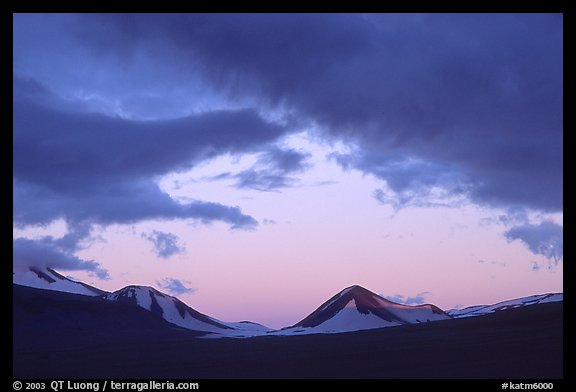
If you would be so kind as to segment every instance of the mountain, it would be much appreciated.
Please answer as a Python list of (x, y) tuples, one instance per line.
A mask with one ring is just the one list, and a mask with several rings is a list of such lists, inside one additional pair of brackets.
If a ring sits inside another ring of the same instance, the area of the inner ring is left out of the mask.
[(169, 323), (191, 330), (212, 333), (206, 337), (246, 337), (260, 335), (272, 330), (262, 325), (248, 321), (238, 322), (224, 322), (201, 313), (187, 305), (175, 297), (163, 293), (151, 287), (131, 285), (123, 288), (115, 292), (104, 295), (103, 298), (109, 301), (113, 301), (123, 303), (142, 308), (161, 318)]
[(13, 285), (12, 374), (14, 379), (100, 379), (104, 378), (125, 379), (311, 379), (431, 379), (561, 379), (564, 374), (563, 307), (561, 302), (546, 303), (497, 312), (481, 317), (472, 317), (339, 334), (325, 334), (267, 337), (248, 339), (200, 339), (202, 333), (184, 329), (169, 323), (138, 306), (96, 297)]
[(290, 334), (331, 333), (344, 332), (429, 322), (453, 318), (434, 305), (407, 306), (390, 301), (358, 285), (354, 285), (343, 290), (331, 298), (300, 322), (279, 332), (283, 335)]
[(13, 269), (13, 283), (17, 285), (93, 297), (99, 297), (109, 302), (116, 302), (140, 308), (152, 313), (155, 317), (167, 322), (189, 330), (211, 333), (210, 337), (245, 337), (264, 334), (272, 329), (249, 321), (226, 323), (210, 317), (199, 312), (185, 304), (177, 298), (163, 293), (151, 287), (130, 285), (112, 293), (97, 288), (84, 283), (75, 281), (62, 275), (50, 268), (31, 267), (28, 268)]
[(108, 292), (89, 285), (84, 283), (75, 281), (60, 274), (51, 268), (43, 267), (29, 267), (25, 268), (13, 268), (13, 283), (24, 286), (56, 291), (92, 296), (99, 296), (108, 294)]
[(477, 305), (468, 307), (461, 309), (452, 309), (446, 312), (455, 318), (458, 318), (480, 316), (504, 310), (543, 303), (563, 301), (563, 293), (546, 293), (548, 294), (535, 295), (504, 301), (491, 305)]
[(14, 329), (12, 336), (14, 345), (24, 349), (41, 349), (45, 347), (57, 347), (64, 344), (70, 347), (82, 347), (96, 339), (104, 339), (110, 344), (117, 344), (123, 341), (140, 341), (159, 339), (172, 332), (189, 336), (200, 336), (201, 332), (188, 331), (171, 324), (143, 309), (123, 303), (107, 301), (99, 296), (82, 295), (53, 290), (40, 289), (13, 284), (13, 305), (12, 316)]
[(131, 285), (111, 293), (66, 277), (50, 268), (31, 267), (13, 270), (13, 284), (46, 290), (76, 294), (84, 296), (95, 297), (104, 303), (114, 302), (147, 311), (155, 318), (186, 329), (203, 333), (203, 337), (209, 338), (232, 337), (249, 337), (267, 335), (292, 335), (347, 332), (435, 321), (484, 315), (509, 309), (550, 302), (563, 301), (563, 293), (551, 293), (526, 297), (505, 301), (492, 305), (478, 305), (446, 312), (433, 305), (408, 306), (392, 302), (358, 285), (346, 288), (324, 303), (307, 317), (294, 325), (275, 331), (262, 325), (248, 321), (236, 322), (224, 322), (201, 313), (174, 297), (161, 292), (151, 287)]
[(171, 323), (187, 329), (206, 332), (226, 332), (226, 330), (234, 330), (235, 328), (203, 314), (188, 306), (178, 299), (160, 292), (152, 287), (131, 285), (123, 288), (113, 293), (108, 294), (103, 297), (107, 300), (125, 303), (142, 308), (151, 312), (155, 315)]

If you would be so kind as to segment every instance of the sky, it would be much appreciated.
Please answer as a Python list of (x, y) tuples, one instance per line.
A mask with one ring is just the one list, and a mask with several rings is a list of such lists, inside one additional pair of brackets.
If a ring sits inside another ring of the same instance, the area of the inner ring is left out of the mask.
[(13, 15), (13, 268), (48, 267), (111, 292), (130, 284), (150, 285), (177, 297), (199, 311), (224, 321), (250, 320), (276, 328), (293, 325), (341, 289), (356, 283), (395, 301), (412, 305), (432, 303), (444, 309), (488, 303), (535, 294), (563, 291), (563, 22), (561, 14), (17, 14)]

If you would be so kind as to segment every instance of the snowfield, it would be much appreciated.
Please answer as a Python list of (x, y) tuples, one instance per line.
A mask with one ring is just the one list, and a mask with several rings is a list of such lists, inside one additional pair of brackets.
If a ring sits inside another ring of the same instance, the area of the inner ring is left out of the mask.
[(509, 300), (490, 305), (479, 305), (468, 307), (461, 309), (453, 309), (448, 311), (448, 314), (456, 318), (481, 316), (503, 310), (520, 307), (533, 305), (542, 303), (563, 301), (563, 293), (550, 293), (546, 294), (536, 295)]
[(62, 275), (50, 268), (33, 268), (19, 269), (13, 268), (13, 283), (29, 287), (70, 293), (91, 296), (99, 296), (105, 294), (107, 292), (88, 285), (81, 282), (77, 282)]
[(111, 301), (121, 301), (134, 304), (159, 316), (168, 322), (187, 329), (204, 332), (220, 332), (227, 329), (233, 330), (233, 327), (200, 313), (189, 307), (176, 298), (162, 293), (152, 287), (140, 286), (129, 286), (103, 297)]

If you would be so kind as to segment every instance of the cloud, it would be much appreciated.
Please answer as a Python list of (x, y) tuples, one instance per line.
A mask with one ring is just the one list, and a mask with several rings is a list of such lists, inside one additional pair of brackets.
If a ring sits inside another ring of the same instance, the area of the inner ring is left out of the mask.
[[(64, 187), (66, 191), (78, 192), (86, 187), (91, 191), (100, 185), (99, 181), (105, 180), (115, 182), (147, 178), (190, 168), (199, 162), (226, 153), (238, 153), (252, 151), (282, 135), (285, 130), (279, 126), (263, 121), (253, 110), (225, 111), (216, 111), (173, 120), (159, 121), (136, 121), (92, 113), (74, 112), (47, 108), (28, 101), (16, 101), (14, 105), (14, 171), (17, 178), (53, 188)], [(80, 182), (77, 186), (74, 181)]]
[(523, 225), (529, 223), (529, 218), (527, 213), (524, 209), (516, 208), (510, 208), (505, 211), (505, 213), (498, 216), (498, 222), (506, 226)]
[(391, 301), (396, 303), (400, 303), (406, 305), (421, 305), (425, 303), (425, 297), (431, 294), (430, 292), (421, 292), (412, 297), (399, 294), (392, 296), (382, 296)]
[(157, 281), (158, 286), (169, 291), (170, 294), (174, 295), (178, 295), (189, 294), (193, 293), (198, 290), (187, 286), (180, 280), (175, 278), (166, 278), (161, 281)]
[(214, 221), (222, 221), (230, 224), (233, 229), (248, 229), (256, 227), (258, 223), (253, 217), (243, 214), (240, 208), (227, 206), (217, 203), (197, 201), (184, 204), (179, 204), (152, 182), (117, 183), (103, 184), (101, 189), (95, 189), (93, 194), (84, 194), (84, 190), (69, 193), (58, 189), (47, 189), (39, 185), (15, 180), (13, 189), (14, 201), (13, 217), (15, 226), (45, 224), (62, 217), (68, 222), (89, 222), (95, 224), (107, 225), (115, 223), (127, 224), (149, 219), (161, 219), (166, 220), (191, 218), (207, 224)]
[(430, 188), (445, 188), (448, 194), (461, 192), (475, 203), (503, 208), (515, 206), (548, 211), (562, 211), (562, 104), (563, 22), (561, 14), (398, 14), (212, 15), (122, 15), (84, 16), (76, 25), (80, 44), (128, 64), (136, 54), (150, 54), (206, 77), (214, 89), (224, 92), (239, 102), (254, 100), (264, 107), (285, 109), (295, 116), (318, 125), (325, 138), (354, 142), (360, 149), (350, 167), (372, 174), (386, 183), (391, 190), (415, 198), (428, 198)]
[(276, 171), (282, 173), (289, 173), (300, 172), (310, 167), (310, 164), (306, 161), (310, 158), (311, 154), (298, 151), (291, 148), (282, 149), (277, 147), (267, 150), (266, 152), (262, 153), (257, 162), (262, 165), (267, 166)]
[(327, 158), (336, 162), (346, 170), (355, 169), (368, 173), (386, 181), (386, 187), (373, 191), (373, 195), (380, 203), (390, 205), (396, 209), (406, 208), (412, 206), (420, 207), (459, 206), (465, 202), (465, 196), (470, 185), (462, 178), (458, 176), (455, 170), (443, 165), (412, 157), (395, 154), (386, 155), (370, 154), (358, 150), (350, 154), (332, 153)]
[(88, 260), (82, 259), (74, 255), (72, 250), (63, 245), (63, 242), (55, 240), (50, 237), (46, 237), (41, 240), (32, 240), (24, 238), (18, 238), (13, 240), (13, 264), (15, 267), (26, 268), (35, 267), (44, 268), (48, 267), (60, 270), (85, 270), (91, 272), (101, 279), (109, 279), (108, 271), (102, 267), (99, 263), (93, 260)]
[(241, 189), (246, 188), (266, 192), (273, 191), (277, 191), (278, 189), (291, 187), (294, 183), (294, 179), (266, 170), (260, 170), (248, 169), (241, 172), (234, 176), (236, 180), (235, 187)]
[(130, 223), (146, 219), (197, 219), (206, 223), (218, 220), (228, 223), (234, 228), (251, 228), (257, 225), (256, 219), (242, 213), (239, 208), (209, 202), (197, 201), (187, 204), (179, 204), (159, 188), (154, 180), (170, 172), (187, 169), (202, 161), (224, 153), (238, 153), (256, 150), (283, 134), (284, 128), (265, 122), (254, 112), (249, 110), (212, 112), (174, 120), (160, 121), (135, 121), (99, 114), (46, 107), (27, 100), (17, 100), (14, 104), (14, 225), (44, 224), (61, 217), (68, 222), (90, 222), (103, 224)]
[(154, 251), (158, 257), (162, 258), (167, 259), (176, 254), (185, 252), (185, 247), (180, 245), (178, 237), (174, 234), (153, 230), (151, 234), (142, 233), (141, 236), (154, 244)]
[(250, 189), (267, 192), (277, 190), (294, 186), (299, 181), (290, 175), (308, 169), (311, 165), (308, 161), (311, 156), (311, 153), (301, 152), (291, 148), (284, 149), (277, 147), (272, 147), (259, 155), (255, 164), (250, 168), (234, 174), (229, 172), (221, 173), (206, 179), (213, 181), (226, 180), (232, 179), (235, 180), (234, 187), (241, 189)]
[[(89, 230), (93, 225), (129, 224), (152, 219), (172, 220), (177, 219), (193, 219), (206, 224), (217, 221), (226, 222), (233, 229), (254, 229), (259, 223), (251, 216), (243, 213), (239, 207), (197, 200), (181, 205), (157, 186), (157, 179), (170, 172), (187, 169), (202, 161), (224, 153), (238, 153), (260, 149), (283, 134), (283, 127), (265, 122), (252, 110), (218, 111), (167, 121), (135, 121), (87, 111), (82, 108), (67, 104), (36, 82), (28, 80), (14, 83), (15, 98), (13, 111), (13, 224), (17, 227), (44, 225), (58, 219), (64, 219), (70, 227), (84, 227)], [(60, 246), (56, 240), (52, 243), (43, 242), (34, 249), (28, 241), (24, 244), (36, 255), (41, 247), (52, 254), (59, 264), (53, 267), (79, 268), (95, 270), (95, 265), (74, 258), (75, 249)], [(69, 235), (77, 235), (78, 231), (74, 228)], [(60, 257), (56, 257), (57, 250), (63, 252)]]
[(531, 252), (537, 255), (542, 255), (550, 261), (554, 261), (556, 264), (563, 259), (563, 226), (557, 224), (549, 221), (545, 221), (539, 224), (526, 224), (513, 227), (504, 233), (505, 237), (510, 241), (519, 240), (525, 244)]
[(499, 261), (493, 261), (495, 260), (489, 261), (481, 259), (477, 261), (479, 262), (477, 263), (483, 264), (497, 266), (502, 267), (506, 267), (506, 263)]
[[(274, 191), (298, 184), (294, 174), (306, 168), (306, 153), (271, 147), (289, 133), (308, 129), (313, 137), (356, 147), (352, 153), (333, 156), (342, 167), (374, 176), (383, 183), (372, 195), (378, 200), (395, 207), (457, 205), (466, 201), (497, 208), (560, 212), (563, 208), (563, 20), (562, 14), (327, 14), (270, 15), (252, 14), (15, 14), (13, 23), (14, 117), (14, 226), (45, 224), (62, 217), (70, 224), (132, 223), (147, 219), (194, 219), (206, 223), (222, 221), (234, 228), (255, 228), (257, 221), (238, 207), (192, 199), (187, 205), (178, 203), (156, 185), (164, 174), (187, 169), (222, 154), (261, 153), (258, 164), (242, 172), (222, 174), (240, 188)], [(510, 231), (509, 236), (525, 241), (526, 234)]]

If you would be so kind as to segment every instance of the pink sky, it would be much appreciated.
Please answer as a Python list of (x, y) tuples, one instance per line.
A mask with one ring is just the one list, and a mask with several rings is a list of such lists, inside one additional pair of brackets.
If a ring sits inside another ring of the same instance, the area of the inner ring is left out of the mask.
[[(77, 254), (84, 259), (98, 260), (110, 272), (111, 280), (100, 280), (78, 271), (67, 274), (112, 292), (130, 284), (150, 285), (162, 289), (157, 282), (167, 278), (177, 278), (196, 291), (178, 297), (195, 309), (224, 321), (250, 320), (276, 328), (291, 325), (299, 321), (330, 297), (345, 287), (356, 284), (382, 295), (411, 297), (423, 292), (425, 300), (447, 310), (454, 307), (493, 303), (512, 298), (542, 293), (563, 291), (563, 264), (554, 265), (542, 256), (532, 254), (521, 241), (508, 241), (502, 234), (508, 228), (497, 219), (503, 211), (479, 207), (469, 203), (458, 207), (409, 207), (396, 211), (392, 207), (378, 203), (370, 194), (380, 184), (373, 178), (354, 171), (343, 171), (333, 162), (323, 158), (333, 147), (314, 144), (302, 136), (286, 142), (313, 151), (314, 168), (303, 175), (298, 186), (278, 192), (258, 192), (231, 188), (226, 183), (201, 181), (205, 177), (244, 163), (222, 158), (190, 172), (169, 176), (161, 182), (174, 198), (184, 198), (188, 195), (232, 205), (242, 205), (243, 210), (258, 218), (276, 222), (261, 225), (254, 231), (231, 230), (224, 224), (201, 225), (186, 221), (154, 222), (111, 226), (99, 232), (100, 240)], [(158, 258), (152, 251), (152, 244), (140, 235), (153, 230), (174, 233), (186, 250), (167, 259)], [(54, 225), (46, 231), (58, 236), (65, 232), (65, 224)], [(535, 214), (532, 219), (553, 219), (562, 224), (562, 214), (546, 216)], [(183, 184), (179, 190), (169, 187), (176, 178)], [(322, 181), (334, 182), (326, 185), (317, 185)], [(538, 271), (533, 269), (535, 263), (541, 267)]]
[(112, 292), (130, 284), (149, 285), (178, 296), (193, 308), (224, 321), (250, 320), (276, 328), (295, 324), (340, 290), (355, 283), (388, 297), (421, 298), (442, 308), (486, 304), (523, 296), (563, 290), (563, 14), (507, 14), (104, 14), (13, 14), (13, 182), (14, 262), (70, 267), (63, 273)]

